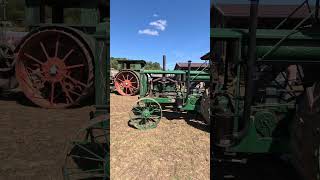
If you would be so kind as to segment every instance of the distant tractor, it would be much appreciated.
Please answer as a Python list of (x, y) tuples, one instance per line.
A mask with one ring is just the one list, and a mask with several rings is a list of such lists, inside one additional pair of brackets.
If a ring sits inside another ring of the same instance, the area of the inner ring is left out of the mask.
[(113, 78), (114, 85), (115, 89), (120, 95), (127, 96), (133, 96), (138, 94), (140, 89), (140, 83), (139, 85), (140, 78), (139, 71), (145, 67), (146, 63), (144, 60), (128, 60), (122, 59), (124, 60), (118, 60), (118, 66), (119, 71)]

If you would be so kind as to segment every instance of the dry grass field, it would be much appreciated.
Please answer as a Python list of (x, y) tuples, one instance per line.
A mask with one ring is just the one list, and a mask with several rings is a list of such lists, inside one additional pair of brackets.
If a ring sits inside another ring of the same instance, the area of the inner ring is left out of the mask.
[(66, 154), (65, 149), (67, 142), (74, 137), (79, 128), (80, 128), (89, 121), (89, 113), (91, 109), (89, 106), (72, 109), (49, 110), (31, 106), (22, 94), (14, 95), (16, 96), (0, 100), (0, 180), (58, 180), (62, 179), (62, 173), (61, 169), (63, 165)]
[(183, 179), (202, 180), (209, 179), (210, 169), (209, 151), (210, 147), (208, 128), (197, 121), (193, 123), (185, 121), (185, 117), (180, 117), (176, 114), (171, 112), (164, 113), (164, 116), (159, 123), (157, 128), (149, 130), (141, 131), (128, 126), (129, 114), (133, 104), (137, 101), (137, 96), (133, 97), (126, 97), (113, 94), (111, 96), (111, 179), (121, 180), (126, 179), (170, 179), (174, 180)]

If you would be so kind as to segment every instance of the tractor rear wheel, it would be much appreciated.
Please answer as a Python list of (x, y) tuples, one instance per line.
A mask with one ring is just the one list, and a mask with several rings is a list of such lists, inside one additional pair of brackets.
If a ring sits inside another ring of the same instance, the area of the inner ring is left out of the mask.
[(124, 96), (132, 96), (136, 95), (139, 91), (139, 86), (140, 86), (139, 82), (139, 78), (135, 72), (130, 70), (125, 70), (121, 71), (116, 75), (114, 79), (115, 87), (118, 93)]
[(63, 27), (44, 27), (29, 33), (24, 39), (19, 47), (16, 58), (16, 64), (15, 69), (16, 73), (16, 77), (20, 87), (28, 99), (29, 99), (35, 104), (44, 108), (64, 108), (79, 104), (84, 97), (87, 97), (92, 87), (94, 74), (93, 65), (93, 59), (91, 54), (91, 50), (87, 45), (83, 37), (79, 36), (79, 33)]

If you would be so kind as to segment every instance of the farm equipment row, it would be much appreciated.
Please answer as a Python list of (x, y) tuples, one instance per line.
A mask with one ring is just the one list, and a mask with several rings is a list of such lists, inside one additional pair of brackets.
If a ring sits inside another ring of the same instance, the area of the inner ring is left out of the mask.
[[(163, 60), (163, 70), (142, 70), (139, 72), (140, 76), (139, 80), (140, 94), (139, 100), (137, 102), (130, 113), (129, 125), (139, 129), (149, 129), (157, 127), (159, 122), (162, 117), (162, 112), (163, 108), (169, 108), (178, 112), (201, 113), (201, 102), (203, 95), (208, 89), (208, 83), (210, 79), (208, 72), (205, 72), (206, 67), (197, 71), (191, 71), (191, 61), (188, 62), (188, 71), (178, 70), (165, 70), (166, 59), (164, 55)], [(209, 112), (209, 106), (205, 109)], [(203, 104), (209, 104), (209, 100), (207, 102)], [(210, 116), (207, 111), (206, 116)]]

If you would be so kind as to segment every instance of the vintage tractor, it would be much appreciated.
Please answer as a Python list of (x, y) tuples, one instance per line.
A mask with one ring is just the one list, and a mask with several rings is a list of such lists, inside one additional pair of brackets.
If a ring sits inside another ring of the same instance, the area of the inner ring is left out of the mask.
[(142, 69), (143, 69), (146, 64), (146, 62), (142, 60), (128, 60), (122, 59), (124, 60), (118, 60), (118, 66), (119, 72), (113, 77), (113, 81), (115, 88), (115, 89), (120, 95), (127, 96), (133, 96), (138, 94), (139, 92), (140, 87), (139, 83), (140, 79), (140, 76), (138, 72)]
[(26, 35), (26, 32), (15, 32), (9, 31), (10, 25), (10, 21), (8, 21), (7, 16), (7, 8), (8, 2), (7, 0), (3, 0), (1, 1), (0, 2), (0, 90), (2, 95), (5, 92), (9, 92), (16, 88), (17, 88), (18, 84), (15, 78), (15, 73), (14, 69), (15, 65), (14, 50), (17, 45), (24, 35)]
[[(320, 40), (318, 12), (319, 8), (319, 0), (316, 1), (316, 6), (312, 10), (306, 0), (275, 29), (257, 29), (258, 12), (259, 0), (251, 1), (249, 30), (245, 29), (211, 28), (211, 42), (212, 46), (210, 58), (215, 63), (215, 71), (211, 72), (212, 77), (216, 80), (210, 88), (214, 89), (211, 106), (212, 137), (212, 152), (211, 159), (213, 179), (238, 178), (238, 174), (231, 168), (238, 164), (245, 164), (249, 158), (255, 155), (267, 155), (271, 154), (288, 157), (301, 176), (302, 180), (315, 180), (320, 179), (320, 133), (319, 74), (320, 61), (319, 57), (320, 47)], [(310, 13), (292, 29), (277, 29), (288, 19), (304, 5), (310, 8)]]
[[(100, 0), (86, 2), (82, 0), (72, 0), (67, 2), (60, 0), (56, 1), (50, 0), (45, 0), (41, 1), (35, 0), (26, 0), (26, 15), (25, 21), (30, 31), (22, 38), (16, 46), (14, 52), (14, 59), (12, 59), (12, 49), (7, 50), (7, 46), (2, 48), (3, 52), (11, 56), (3, 55), (6, 62), (1, 62), (1, 73), (5, 70), (10, 70), (10, 77), (5, 77), (2, 79), (16, 77), (19, 87), (28, 99), (38, 106), (46, 108), (64, 108), (74, 106), (79, 104), (86, 98), (93, 94), (95, 70), (95, 64), (94, 57), (96, 52), (94, 35), (97, 31), (97, 28), (105, 26), (105, 15), (106, 9), (100, 8), (107, 2)], [(65, 14), (74, 14), (74, 19), (66, 18)], [(10, 67), (2, 67), (4, 65)]]
[(94, 179), (105, 180), (110, 179), (110, 124), (109, 120), (110, 118), (110, 90), (107, 86), (110, 82), (109, 76), (110, 70), (110, 10), (109, 12), (110, 6), (109, 1), (105, 1), (101, 4), (102, 1), (93, 1), (90, 3), (86, 1), (79, 1), (77, 5), (89, 7), (89, 12), (96, 12), (97, 9), (103, 9), (107, 11), (103, 11), (105, 20), (96, 27), (94, 33), (90, 35), (94, 40), (93, 52), (94, 72), (95, 106), (94, 105), (95, 110), (90, 113), (90, 121), (80, 129), (73, 139), (69, 143), (67, 147), (67, 152), (64, 164), (62, 169), (64, 180), (79, 179)]
[(188, 62), (188, 71), (178, 70), (165, 70), (165, 59), (164, 57), (163, 70), (140, 70), (140, 95), (139, 99), (130, 112), (130, 116), (129, 125), (139, 129), (147, 129), (156, 128), (162, 116), (162, 109), (168, 107), (178, 112), (191, 112), (193, 113), (200, 112), (200, 103), (202, 95), (206, 88), (205, 82), (209, 81), (210, 77), (208, 73), (203, 71), (191, 71), (191, 61)]

